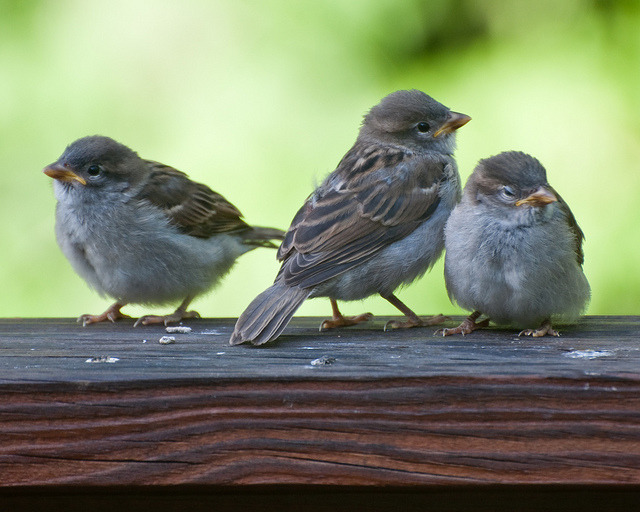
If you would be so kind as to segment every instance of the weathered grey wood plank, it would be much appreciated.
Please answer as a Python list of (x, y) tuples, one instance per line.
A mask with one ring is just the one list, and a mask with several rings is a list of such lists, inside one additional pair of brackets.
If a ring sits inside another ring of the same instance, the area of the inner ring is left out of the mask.
[[(321, 318), (295, 318), (283, 337), (264, 347), (228, 346), (228, 339), (234, 324), (234, 319), (201, 319), (185, 323), (194, 329), (190, 334), (175, 334), (176, 344), (160, 345), (158, 339), (168, 333), (160, 326), (132, 328), (130, 322), (108, 323), (81, 327), (71, 319), (0, 319), (0, 384), (35, 382), (79, 382), (164, 380), (171, 379), (296, 378), (307, 379), (417, 377), (444, 375), (474, 376), (505, 375), (557, 377), (602, 376), (636, 378), (640, 373), (640, 317), (587, 317), (579, 325), (563, 329), (561, 338), (518, 338), (513, 329), (493, 329), (476, 332), (469, 336), (442, 337), (434, 335), (434, 328), (382, 332), (386, 317), (358, 327), (320, 333), (317, 328)], [(86, 363), (88, 359), (97, 357), (118, 358), (114, 363)], [(333, 364), (314, 365), (310, 363), (324, 356)]]

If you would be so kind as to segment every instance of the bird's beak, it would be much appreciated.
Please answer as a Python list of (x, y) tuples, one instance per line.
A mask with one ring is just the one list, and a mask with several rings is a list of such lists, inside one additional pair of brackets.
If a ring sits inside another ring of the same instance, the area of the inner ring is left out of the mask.
[(67, 182), (77, 181), (83, 185), (87, 184), (86, 180), (76, 174), (72, 171), (59, 164), (51, 164), (43, 169), (43, 173), (52, 178), (60, 181)]
[(558, 201), (558, 199), (555, 194), (543, 187), (539, 187), (538, 189), (527, 197), (523, 199), (519, 200), (515, 203), (516, 206), (520, 206), (525, 205), (539, 207)]
[(464, 125), (470, 121), (471, 117), (467, 115), (460, 113), (454, 112), (450, 112), (448, 118), (444, 124), (433, 134), (434, 139), (435, 138), (441, 135), (448, 134), (456, 130)]

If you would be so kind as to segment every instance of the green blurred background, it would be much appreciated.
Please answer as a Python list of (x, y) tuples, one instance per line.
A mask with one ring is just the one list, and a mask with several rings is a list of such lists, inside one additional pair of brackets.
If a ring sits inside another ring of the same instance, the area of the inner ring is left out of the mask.
[[(142, 156), (175, 166), (221, 193), (242, 210), (249, 223), (285, 228), (304, 199), (353, 143), (363, 114), (390, 91), (416, 87), (474, 120), (459, 131), (457, 159), (464, 180), (479, 159), (509, 149), (523, 150), (537, 156), (547, 168), (549, 180), (569, 203), (586, 235), (586, 272), (593, 290), (589, 314), (640, 314), (639, 230), (640, 151), (640, 4), (636, 1), (541, 0), (537, 2), (438, 0), (226, 0), (206, 1), (116, 0), (0, 1), (0, 200), (2, 247), (0, 254), (0, 316), (69, 316), (102, 312), (110, 302), (89, 289), (71, 268), (56, 245), (54, 234), (54, 201), (50, 180), (39, 171), (59, 156), (67, 144), (83, 135), (106, 134), (128, 145)], [(238, 316), (255, 295), (271, 284), (278, 267), (274, 251), (257, 250), (242, 257), (220, 287), (193, 304), (205, 316)], [(440, 263), (426, 276), (398, 294), (420, 314), (461, 313), (447, 299)], [(342, 304), (344, 313), (396, 314), (394, 308), (378, 297), (359, 303)], [(305, 302), (299, 314), (329, 315), (328, 300)], [(169, 312), (172, 308), (126, 308), (129, 314)]]

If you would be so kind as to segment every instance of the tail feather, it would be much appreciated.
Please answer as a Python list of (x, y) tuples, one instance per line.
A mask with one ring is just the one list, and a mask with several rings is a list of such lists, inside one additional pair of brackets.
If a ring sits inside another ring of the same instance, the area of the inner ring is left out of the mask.
[(289, 286), (278, 280), (269, 288), (256, 297), (237, 320), (233, 333), (230, 339), (230, 344), (234, 345), (249, 341), (255, 345), (263, 344), (278, 337), (288, 324), (294, 314), (311, 292), (311, 290)]
[(269, 240), (283, 240), (285, 235), (284, 231), (275, 228), (259, 227), (251, 227), (242, 233), (243, 242), (248, 245), (259, 247), (277, 248), (278, 246)]

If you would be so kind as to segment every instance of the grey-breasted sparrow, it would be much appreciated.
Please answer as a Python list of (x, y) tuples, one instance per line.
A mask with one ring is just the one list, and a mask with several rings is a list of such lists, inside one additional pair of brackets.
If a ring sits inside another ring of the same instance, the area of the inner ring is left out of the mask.
[(85, 324), (128, 317), (119, 311), (126, 303), (159, 304), (182, 301), (174, 313), (166, 316), (142, 316), (135, 324), (169, 323), (199, 316), (195, 311), (187, 311), (189, 303), (197, 296), (207, 291), (229, 271), (238, 256), (257, 247), (277, 247), (268, 240), (282, 240), (284, 233), (276, 229), (249, 226), (241, 217), (240, 211), (223, 197), (205, 185), (190, 180), (184, 173), (160, 163), (140, 158), (136, 152), (108, 137), (92, 136), (79, 139), (68, 146), (58, 160), (42, 171), (54, 180), (54, 192), (58, 201), (56, 211), (56, 233), (58, 243), (77, 273), (93, 288), (101, 294), (113, 297), (117, 301), (101, 315), (83, 315), (77, 320)]
[[(590, 287), (582, 270), (583, 258), (582, 244), (584, 237), (569, 207), (547, 181), (546, 171), (537, 159), (521, 152), (510, 151), (480, 161), (465, 185), (462, 201), (454, 210), (446, 225), (445, 279), (449, 296), (462, 307), (474, 311), (459, 327), (441, 330), (444, 335), (469, 333), (479, 327), (488, 325), (490, 319), (499, 324), (509, 324), (524, 328), (520, 335), (542, 336), (559, 334), (552, 327), (552, 318), (572, 322), (583, 312), (590, 297)], [(475, 322), (483, 314), (489, 318), (481, 322)]]
[(455, 144), (455, 131), (470, 120), (469, 116), (454, 112), (417, 89), (389, 94), (365, 116), (355, 144), (345, 155), (336, 168), (308, 198), (295, 216), (278, 253), (282, 265), (273, 285), (253, 300), (237, 321), (230, 343), (237, 344), (247, 341), (260, 345), (279, 336), (303, 301), (309, 297), (330, 297), (334, 318), (324, 321), (321, 327), (328, 328), (351, 325), (370, 319), (370, 313), (348, 318), (340, 315), (336, 300), (358, 300), (377, 293), (390, 302), (406, 315), (406, 322), (389, 322), (388, 327), (399, 328), (436, 324), (443, 320), (443, 316), (422, 320), (392, 293), (400, 285), (410, 283), (425, 272), (440, 256), (444, 247), (443, 231), (446, 220), (459, 199), (461, 190), (457, 168), (453, 155)]

